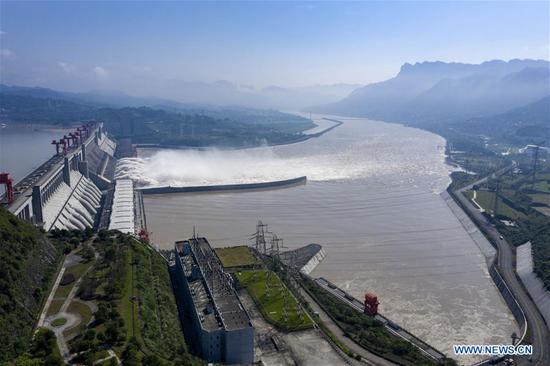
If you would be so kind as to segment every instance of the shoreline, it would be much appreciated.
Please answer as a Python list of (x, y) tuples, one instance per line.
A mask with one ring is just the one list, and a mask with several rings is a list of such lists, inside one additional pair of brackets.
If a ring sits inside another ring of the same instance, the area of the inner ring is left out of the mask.
[(69, 126), (63, 126), (52, 124), (44, 124), (22, 123), (5, 123), (5, 121), (0, 129), (0, 131), (5, 131), (28, 130), (35, 131), (58, 132), (66, 132), (79, 125), (77, 124)]
[(244, 150), (257, 148), (289, 145), (304, 142), (312, 138), (318, 138), (343, 124), (343, 122), (335, 119), (327, 118), (321, 118), (335, 123), (334, 125), (330, 126), (319, 132), (311, 134), (304, 134), (304, 133), (296, 138), (285, 142), (271, 143), (249, 146), (202, 146), (198, 147), (182, 145), (152, 144), (134, 144), (136, 149), (163, 149), (186, 150), (190, 150), (205, 151), (214, 148), (221, 150)]

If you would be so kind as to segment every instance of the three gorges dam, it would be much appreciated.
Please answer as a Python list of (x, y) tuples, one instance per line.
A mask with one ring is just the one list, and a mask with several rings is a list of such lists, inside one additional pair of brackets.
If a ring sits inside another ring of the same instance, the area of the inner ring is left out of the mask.
[(69, 133), (51, 142), (52, 146), (43, 146), (44, 150), (51, 147), (53, 156), (18, 182), (14, 181), (9, 172), (0, 172), (0, 184), (5, 184), (5, 193), (0, 199), (1, 205), (15, 215), (48, 231), (53, 229), (80, 230), (91, 228), (95, 230), (104, 229), (116, 229), (129, 233), (139, 233), (143, 228), (140, 220), (136, 220), (135, 203), (139, 198), (134, 196), (133, 184), (131, 180), (114, 180), (117, 157), (129, 152), (117, 148), (117, 143), (104, 129), (102, 122), (93, 121), (81, 124)]
[(48, 231), (53, 230), (115, 229), (127, 233), (138, 235), (143, 239), (148, 239), (142, 195), (174, 193), (238, 191), (257, 190), (284, 188), (307, 183), (305, 176), (290, 179), (258, 183), (176, 187), (167, 186), (155, 187), (148, 186), (138, 187), (139, 183), (134, 181), (124, 174), (126, 161), (135, 156), (135, 150), (129, 139), (121, 139), (119, 143), (105, 130), (102, 122), (93, 121), (80, 124), (70, 132), (51, 142), (52, 147), (47, 145), (38, 148), (52, 149), (53, 155), (33, 171), (16, 183), (9, 172), (0, 172), (0, 184), (5, 184), (5, 194), (0, 197), (0, 204), (15, 215)]

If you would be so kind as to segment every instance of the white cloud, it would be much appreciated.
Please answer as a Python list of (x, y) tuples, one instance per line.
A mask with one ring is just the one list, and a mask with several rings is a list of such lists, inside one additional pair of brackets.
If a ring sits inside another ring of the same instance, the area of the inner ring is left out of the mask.
[(15, 51), (8, 49), (0, 49), (0, 58), (15, 58), (16, 55)]
[(100, 66), (97, 66), (93, 68), (93, 72), (94, 72), (98, 79), (102, 80), (106, 80), (109, 76), (109, 72), (104, 68)]
[(59, 61), (57, 63), (62, 70), (67, 74), (71, 75), (76, 73), (76, 67), (73, 65), (65, 62)]

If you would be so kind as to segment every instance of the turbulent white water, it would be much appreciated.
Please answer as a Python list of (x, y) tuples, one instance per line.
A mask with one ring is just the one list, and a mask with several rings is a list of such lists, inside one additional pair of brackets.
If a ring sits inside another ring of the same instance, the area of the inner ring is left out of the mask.
[[(141, 157), (121, 159), (118, 164), (116, 174), (117, 178), (131, 178), (140, 185), (151, 186), (167, 185), (176, 186), (262, 182), (287, 179), (305, 175), (311, 181), (356, 180), (369, 177), (390, 176), (414, 184), (417, 179), (427, 179), (434, 192), (443, 190), (448, 182), (449, 167), (442, 164), (444, 149), (444, 139), (438, 138), (437, 150), (435, 154), (431, 146), (416, 143), (419, 134), (426, 133), (396, 125), (389, 125), (397, 132), (404, 129), (409, 131), (410, 136), (395, 136), (401, 140), (401, 144), (388, 144), (391, 133), (367, 135), (364, 139), (350, 139), (349, 136), (340, 134), (341, 142), (328, 144), (319, 144), (315, 141), (307, 142), (307, 149), (303, 149), (304, 143), (286, 146), (264, 147), (242, 150), (145, 150), (140, 153)], [(331, 132), (333, 138), (339, 138), (338, 128)], [(380, 123), (370, 122), (374, 130)], [(347, 124), (346, 128), (361, 127)]]

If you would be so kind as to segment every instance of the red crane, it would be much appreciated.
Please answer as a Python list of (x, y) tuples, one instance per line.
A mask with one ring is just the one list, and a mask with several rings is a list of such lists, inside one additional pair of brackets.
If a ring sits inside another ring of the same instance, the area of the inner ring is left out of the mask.
[(59, 155), (59, 147), (62, 143), (60, 139), (60, 141), (54, 140), (51, 143), (53, 146), (55, 143), (56, 147), (56, 154)]
[(83, 139), (82, 134), (81, 132), (77, 130), (77, 131), (74, 132), (75, 137), (79, 140), (76, 141), (78, 141), (78, 145), (82, 144), (83, 143)]
[(61, 139), (60, 138), (59, 143), (62, 144), (63, 148), (63, 155), (65, 155), (67, 154), (68, 146), (68, 141), (65, 137)]
[(372, 316), (376, 315), (378, 312), (378, 307), (379, 303), (376, 295), (372, 293), (366, 293), (365, 295), (364, 310), (365, 313)]
[(8, 204), (10, 204), (13, 202), (14, 198), (13, 183), (13, 179), (9, 173), (3, 172), (1, 173), (0, 174), (0, 184), (4, 184), (6, 187), (6, 195)]
[(88, 136), (88, 127), (86, 125), (82, 125), (82, 126), (77, 128), (77, 131), (80, 132), (80, 133), (83, 138), (87, 138)]
[(78, 132), (73, 133), (72, 131), (70, 134), (69, 132), (69, 138), (71, 141), (73, 146), (78, 146), (79, 144), (79, 138), (77, 134)]
[(143, 228), (142, 228), (139, 233), (139, 237), (140, 241), (145, 242), (143, 243), (148, 243), (149, 241), (149, 233)]

